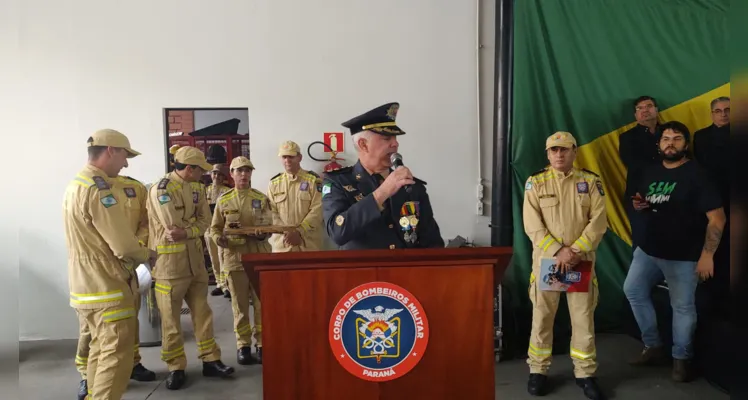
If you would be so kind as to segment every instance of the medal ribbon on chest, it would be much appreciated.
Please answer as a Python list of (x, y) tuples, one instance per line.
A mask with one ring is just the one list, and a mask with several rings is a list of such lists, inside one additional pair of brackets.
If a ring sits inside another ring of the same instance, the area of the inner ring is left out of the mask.
[(420, 215), (419, 204), (418, 202), (405, 202), (401, 208), (401, 216), (399, 223), (404, 232), (404, 240), (410, 244), (414, 244), (417, 240), (416, 228), (419, 222), (418, 216)]

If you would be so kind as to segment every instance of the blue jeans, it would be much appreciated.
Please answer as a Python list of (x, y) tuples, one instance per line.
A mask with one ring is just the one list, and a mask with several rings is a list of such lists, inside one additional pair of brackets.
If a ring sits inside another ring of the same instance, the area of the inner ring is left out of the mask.
[(686, 360), (693, 358), (693, 339), (697, 318), (695, 303), (695, 292), (698, 282), (698, 277), (696, 271), (696, 262), (667, 260), (649, 256), (640, 247), (634, 251), (633, 259), (627, 276), (624, 283), (624, 292), (631, 305), (634, 316), (642, 333), (642, 339), (646, 347), (658, 347), (662, 345), (657, 326), (656, 314), (651, 297), (651, 291), (655, 284), (662, 281), (663, 275), (667, 282), (673, 313), (673, 343), (672, 354), (673, 358)]

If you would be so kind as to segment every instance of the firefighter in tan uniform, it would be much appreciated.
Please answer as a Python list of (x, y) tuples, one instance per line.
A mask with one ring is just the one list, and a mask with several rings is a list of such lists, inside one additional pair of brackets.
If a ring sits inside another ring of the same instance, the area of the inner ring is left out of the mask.
[[(226, 277), (224, 271), (221, 270), (221, 257), (222, 255), (209, 231), (205, 232), (205, 241), (207, 245), (213, 272), (216, 282), (216, 287), (211, 291), (211, 295), (216, 296), (223, 295), (226, 297), (230, 297), (229, 291), (226, 284)], [(229, 186), (225, 185), (228, 175), (226, 166), (222, 164), (214, 164), (211, 172), (212, 184), (206, 189), (207, 199), (212, 214), (216, 206), (216, 202), (219, 197), (226, 192), (231, 189)]]
[(566, 293), (572, 325), (572, 334), (570, 354), (573, 361), (576, 381), (589, 399), (603, 399), (595, 377), (597, 368), (594, 327), (594, 312), (598, 299), (597, 281), (594, 271), (595, 251), (607, 228), (607, 221), (603, 185), (598, 175), (583, 169), (578, 169), (573, 166), (577, 150), (575, 138), (568, 132), (557, 132), (546, 140), (546, 152), (551, 165), (533, 175), (526, 181), (523, 210), (524, 228), (533, 245), (533, 260), (529, 294), (533, 307), (532, 329), (527, 361), (530, 367), (528, 390), (532, 395), (544, 395), (546, 391), (546, 376), (551, 363), (554, 318), (558, 307), (561, 292), (538, 290), (541, 259), (554, 257), (559, 267), (572, 269), (580, 260), (589, 260), (594, 264), (588, 292)]
[(286, 141), (280, 145), (278, 156), (282, 158), (285, 171), (271, 178), (267, 193), (273, 213), (273, 225), (297, 226), (298, 230), (284, 234), (275, 234), (271, 236), (270, 241), (273, 252), (322, 251), (323, 227), (321, 200), (322, 181), (314, 172), (302, 170), (300, 164), (302, 157), (298, 145), (291, 141)]
[(159, 258), (152, 272), (155, 283), (156, 300), (162, 319), (162, 342), (161, 359), (166, 362), (170, 373), (166, 381), (166, 388), (173, 390), (181, 388), (186, 381), (185, 370), (187, 363), (180, 319), (182, 302), (186, 302), (191, 314), (199, 356), (203, 365), (202, 372), (204, 376), (226, 377), (235, 371), (221, 362), (221, 350), (214, 336), (213, 313), (207, 301), (208, 289), (208, 274), (205, 267), (201, 237), (210, 225), (210, 211), (200, 177), (212, 167), (206, 162), (204, 154), (196, 147), (184, 146), (175, 152), (175, 169), (150, 188), (147, 202), (149, 221), (149, 246), (157, 251)]
[[(141, 245), (147, 246), (148, 240), (148, 223), (146, 207), (146, 199), (147, 191), (144, 185), (138, 181), (126, 176), (118, 176), (112, 187), (116, 199), (122, 203), (132, 232), (135, 233)], [(79, 317), (79, 337), (75, 361), (76, 367), (82, 378), (79, 390), (79, 399), (83, 399), (87, 391), (87, 362), (90, 350), (91, 335), (85, 320)], [(152, 381), (156, 378), (155, 373), (142, 366), (139, 348), (139, 325), (136, 317), (135, 322), (135, 330), (133, 370), (130, 378), (140, 382)], [(140, 297), (137, 293), (134, 298), (136, 313), (140, 308)]]
[(141, 154), (131, 148), (128, 138), (119, 132), (108, 129), (96, 131), (88, 140), (88, 163), (67, 186), (63, 202), (63, 212), (68, 254), (70, 297), (70, 305), (75, 308), (80, 320), (85, 325), (84, 332), (90, 332), (90, 352), (82, 357), (87, 359), (87, 398), (121, 400), (133, 371), (133, 352), (137, 331), (136, 312), (137, 280), (133, 267), (142, 263), (156, 261), (156, 254), (139, 242), (134, 230), (121, 228), (129, 225), (126, 199), (122, 198), (115, 188), (120, 170), (128, 165), (127, 159)]
[[(255, 253), (270, 253), (272, 250), (265, 237), (249, 236), (223, 235), (224, 227), (243, 227), (272, 225), (272, 213), (266, 196), (251, 187), (251, 177), (254, 167), (250, 160), (241, 156), (233, 159), (230, 165), (230, 173), (236, 187), (219, 198), (211, 225), (211, 234), (222, 249), (223, 255), (222, 269), (227, 272), (227, 281), (232, 297), (232, 306), (237, 343), (237, 359), (239, 364), (245, 365), (262, 363), (261, 312), (260, 302), (255, 289), (250, 282), (242, 264), (242, 254)], [(253, 321), (254, 329), (249, 323), (249, 300), (251, 295), (254, 309)], [(252, 335), (256, 341), (257, 357), (252, 356), (251, 351)]]

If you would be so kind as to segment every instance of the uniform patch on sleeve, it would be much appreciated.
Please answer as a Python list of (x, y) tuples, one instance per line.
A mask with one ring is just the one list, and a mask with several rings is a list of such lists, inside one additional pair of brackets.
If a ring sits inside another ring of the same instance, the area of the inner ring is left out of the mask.
[(597, 181), (596, 184), (596, 186), (600, 195), (602, 196), (606, 196), (605, 195), (602, 184), (600, 181)]
[(578, 182), (576, 185), (578, 194), (579, 193), (589, 193), (589, 190), (587, 182)]
[(161, 205), (163, 205), (171, 201), (171, 199), (169, 195), (167, 194), (163, 194), (158, 196), (158, 200)]
[(126, 188), (124, 188), (124, 192), (127, 197), (130, 198), (136, 198), (136, 193), (134, 189), (135, 188), (128, 187)]
[[(106, 190), (111, 188), (110, 187), (108, 183), (107, 183), (105, 179), (99, 176), (93, 176), (92, 178), (96, 185), (98, 189), (102, 190)], [(115, 199), (115, 203), (116, 205), (116, 201)]]
[(100, 201), (105, 208), (108, 208), (117, 204), (117, 201), (115, 197), (111, 194), (109, 194), (109, 195), (101, 197)]
[(525, 190), (528, 191), (532, 189), (532, 182), (528, 180), (525, 186)]
[(331, 191), (331, 184), (327, 183), (329, 184), (325, 184), (322, 189), (322, 194), (323, 196), (330, 193)]
[(316, 186), (316, 190), (321, 193), (323, 189), (323, 187), (321, 183), (317, 183)]
[(159, 183), (157, 187), (159, 189), (166, 189), (170, 179), (164, 178)]

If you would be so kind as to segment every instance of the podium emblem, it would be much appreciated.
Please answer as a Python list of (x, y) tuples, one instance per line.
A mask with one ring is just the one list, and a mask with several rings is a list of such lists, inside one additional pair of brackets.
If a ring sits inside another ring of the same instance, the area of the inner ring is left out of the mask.
[(412, 293), (401, 287), (387, 282), (371, 282), (356, 287), (343, 296), (336, 306), (330, 319), (329, 340), (334, 355), (340, 364), (353, 375), (368, 381), (382, 382), (396, 379), (408, 373), (419, 363), (427, 346), (429, 334), (428, 320), (422, 306)]

